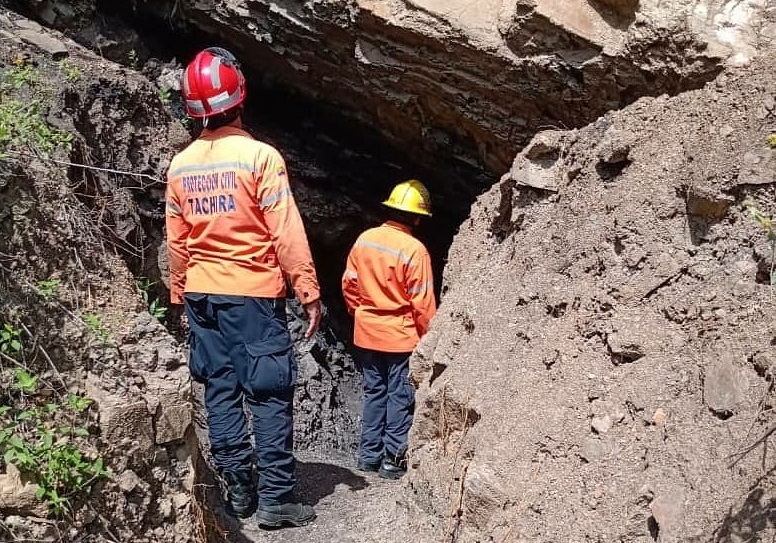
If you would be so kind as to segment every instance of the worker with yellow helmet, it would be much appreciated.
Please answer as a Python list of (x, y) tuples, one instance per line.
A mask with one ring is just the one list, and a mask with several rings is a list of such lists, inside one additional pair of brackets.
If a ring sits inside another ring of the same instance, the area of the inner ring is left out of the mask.
[(421, 337), (425, 334), (436, 311), (431, 262), (427, 248), (411, 233), (424, 217), (431, 217), (431, 200), (428, 190), (420, 181), (410, 180), (396, 185), (383, 205), (387, 207), (388, 220), (381, 225), (367, 230), (359, 236), (348, 256), (346, 269), (342, 278), (342, 290), (349, 312), (355, 319), (354, 334), (355, 356), (363, 371), (364, 400), (362, 430), (357, 468), (364, 471), (376, 471), (382, 478), (399, 479), (406, 471), (407, 438), (412, 422), (414, 407), (414, 389), (409, 381), (409, 357)]

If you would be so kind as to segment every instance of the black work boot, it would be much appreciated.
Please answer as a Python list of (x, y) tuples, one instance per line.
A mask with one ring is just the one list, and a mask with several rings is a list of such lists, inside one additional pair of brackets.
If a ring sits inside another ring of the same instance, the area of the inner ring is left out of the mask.
[(382, 462), (383, 461), (379, 460), (374, 462), (369, 462), (359, 459), (356, 466), (357, 470), (364, 472), (378, 472), (381, 466)]
[(305, 526), (315, 519), (316, 515), (313, 507), (300, 503), (285, 503), (273, 505), (260, 505), (255, 515), (257, 523), (261, 526), (271, 528), (277, 528), (286, 525), (297, 526)]
[(231, 515), (240, 518), (248, 518), (256, 511), (257, 503), (257, 492), (251, 472), (224, 472), (223, 476), (225, 484), (225, 496), (226, 510)]
[(406, 471), (406, 459), (403, 454), (400, 458), (388, 452), (383, 460), (381, 465), (378, 471), (378, 475), (382, 478), (396, 480), (405, 475)]

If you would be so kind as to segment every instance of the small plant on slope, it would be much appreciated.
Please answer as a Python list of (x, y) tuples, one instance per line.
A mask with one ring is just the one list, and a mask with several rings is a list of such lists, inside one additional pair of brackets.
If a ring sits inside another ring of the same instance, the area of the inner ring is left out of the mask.
[(17, 59), (12, 67), (5, 70), (0, 77), (0, 160), (5, 158), (9, 147), (26, 147), (36, 153), (46, 155), (58, 148), (70, 150), (73, 140), (73, 134), (51, 127), (43, 118), (40, 109), (40, 101), (28, 96), (17, 96), (20, 89), (34, 85), (39, 81), (39, 73), (22, 59)]
[(75, 83), (80, 79), (81, 75), (80, 69), (76, 66), (69, 60), (66, 58), (59, 61), (59, 67), (65, 75), (66, 80), (71, 83)]
[(760, 225), (765, 232), (770, 246), (771, 266), (769, 274), (769, 282), (772, 287), (776, 285), (776, 272), (774, 259), (776, 259), (776, 231), (773, 219), (760, 210), (754, 203), (750, 201), (746, 205), (747, 209), (756, 222)]
[(49, 390), (39, 391), (40, 385), (38, 377), (22, 369), (17, 369), (14, 375), (13, 391), (17, 394), (13, 406), (5, 405), (0, 406), (0, 453), (4, 464), (13, 466), (30, 477), (37, 486), (36, 498), (46, 503), (51, 514), (60, 518), (71, 511), (73, 499), (84, 497), (90, 492), (94, 483), (109, 476), (102, 459), (89, 453), (88, 430), (83, 426), (92, 400), (72, 393), (63, 401), (55, 403), (50, 401), (54, 391)]
[(61, 283), (58, 279), (54, 278), (38, 281), (36, 289), (38, 293), (45, 301), (49, 301), (54, 298)]
[(148, 309), (149, 313), (155, 318), (160, 321), (163, 321), (167, 313), (167, 309), (158, 297), (151, 299), (150, 289), (157, 283), (141, 277), (136, 282), (137, 285), (144, 303)]
[(21, 330), (6, 322), (1, 329), (0, 327), (0, 352), (10, 356), (16, 356), (21, 354), (23, 348), (21, 340)]
[(83, 321), (90, 330), (102, 343), (106, 343), (110, 338), (110, 333), (103, 324), (100, 315), (93, 313), (85, 313), (81, 315)]

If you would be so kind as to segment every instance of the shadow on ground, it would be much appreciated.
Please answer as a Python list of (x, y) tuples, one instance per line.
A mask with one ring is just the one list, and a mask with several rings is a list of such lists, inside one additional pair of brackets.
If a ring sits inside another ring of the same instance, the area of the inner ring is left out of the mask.
[(761, 487), (757, 487), (750, 492), (743, 503), (737, 508), (730, 511), (723, 521), (714, 539), (715, 543), (731, 543), (745, 541), (760, 541), (771, 532), (776, 531), (776, 497)]
[[(315, 506), (325, 498), (333, 494), (340, 485), (344, 485), (347, 492), (354, 492), (366, 489), (371, 485), (366, 479), (347, 468), (334, 464), (318, 461), (309, 461), (297, 460), (296, 474), (297, 478), (296, 492), (299, 499), (304, 503)], [(251, 518), (241, 521), (229, 516), (224, 509), (218, 486), (212, 473), (209, 469), (206, 502), (210, 508), (210, 512), (217, 520), (209, 531), (209, 542), (252, 543), (256, 540), (242, 532), (256, 522)], [(268, 530), (272, 532), (277, 530)]]
[(341, 484), (346, 485), (350, 491), (356, 491), (366, 489), (369, 485), (368, 481), (363, 477), (354, 473), (349, 469), (337, 465), (320, 462), (311, 462), (297, 461), (297, 475), (298, 481), (297, 492), (303, 502), (314, 506), (327, 496), (334, 493), (336, 487)]

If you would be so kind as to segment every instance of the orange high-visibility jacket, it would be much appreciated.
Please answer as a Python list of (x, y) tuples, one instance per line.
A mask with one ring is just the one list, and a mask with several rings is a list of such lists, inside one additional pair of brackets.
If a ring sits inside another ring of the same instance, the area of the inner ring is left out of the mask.
[(347, 261), (347, 266), (342, 278), (342, 290), (349, 312), (355, 316), (354, 343), (360, 347), (385, 352), (411, 352), (428, 329), (436, 310), (430, 255), (422, 243), (411, 235), (409, 228), (397, 222), (389, 221), (380, 226), (366, 231), (360, 235), (350, 252)]
[(173, 158), (167, 174), (166, 215), (170, 272), (171, 303), (181, 303), (184, 292), (237, 295), (274, 298), (286, 296), (284, 273), (288, 276), (299, 300), (305, 304), (319, 299), (319, 286), (302, 220), (291, 192), (284, 160), (275, 148), (253, 139), (246, 131), (226, 125), (214, 130), (204, 130), (201, 136)]

